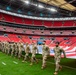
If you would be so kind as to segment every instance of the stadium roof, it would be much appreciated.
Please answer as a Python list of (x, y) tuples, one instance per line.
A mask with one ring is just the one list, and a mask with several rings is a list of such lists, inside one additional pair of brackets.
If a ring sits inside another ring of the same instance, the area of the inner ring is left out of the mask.
[(0, 8), (1, 10), (1, 5), (3, 5), (2, 8), (4, 9), (6, 7), (5, 11), (6, 10), (19, 13), (23, 14), (27, 14), (32, 16), (33, 15), (44, 17), (76, 17), (76, 0), (0, 0)]
[(39, 1), (52, 5), (65, 9), (71, 11), (76, 11), (76, 0), (39, 0)]

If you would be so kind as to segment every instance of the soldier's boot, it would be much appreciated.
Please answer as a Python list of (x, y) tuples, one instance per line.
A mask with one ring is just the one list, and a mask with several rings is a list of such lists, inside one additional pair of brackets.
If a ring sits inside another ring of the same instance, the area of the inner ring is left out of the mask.
[(47, 68), (46, 67), (46, 59), (48, 58), (43, 57), (43, 61), (41, 69)]
[(29, 64), (32, 66), (33, 64), (34, 63)]
[(38, 59), (36, 59), (36, 63), (38, 64)]
[(25, 55), (24, 60), (21, 62), (26, 62), (26, 61), (28, 57), (29, 56)]
[(37, 60), (34, 56), (34, 60), (38, 65), (38, 58)]
[(34, 62), (34, 58), (32, 56), (31, 60), (31, 64), (30, 65), (32, 66)]
[(10, 54), (10, 50), (8, 50), (7, 54), (9, 55)]
[(54, 71), (54, 75), (57, 75), (58, 74), (57, 70), (55, 73)]
[(21, 52), (19, 52), (18, 55), (18, 59), (22, 58), (21, 57)]
[(5, 47), (3, 52), (5, 53), (6, 51)]
[(11, 54), (12, 57), (14, 55), (14, 51), (12, 51)]
[(46, 67), (47, 66), (42, 66), (41, 69), (45, 69)]
[(45, 69), (46, 68), (46, 64), (45, 61), (42, 65), (41, 69)]
[(5, 48), (5, 53), (7, 53), (7, 50)]
[(21, 57), (21, 55), (19, 55), (18, 58), (19, 60)]
[(17, 50), (15, 53), (15, 58), (17, 55)]
[(27, 64), (27, 61), (25, 60), (21, 61), (24, 63), (25, 61)]
[(63, 70), (62, 69), (62, 66), (59, 66), (59, 71)]

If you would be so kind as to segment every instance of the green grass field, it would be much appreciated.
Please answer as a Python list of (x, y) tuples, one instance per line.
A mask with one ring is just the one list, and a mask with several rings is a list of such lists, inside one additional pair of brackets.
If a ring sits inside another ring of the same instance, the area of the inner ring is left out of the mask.
[[(18, 60), (20, 59), (12, 57), (9, 55), (7, 55), (1, 52), (0, 53), (0, 75), (53, 75), (55, 67), (54, 62), (54, 61), (53, 57), (50, 57), (47, 61), (47, 67), (43, 70), (41, 70), (41, 63), (42, 65), (41, 61), (42, 63), (41, 58), (42, 60), (41, 55), (37, 55), (38, 60), (39, 58), (39, 63), (37, 64), (35, 63), (34, 65), (30, 66), (30, 62), (29, 61), (26, 63), (27, 62), (23, 63), (22, 64), (22, 59)], [(66, 59), (63, 58), (61, 61), (61, 63), (63, 66), (63, 68), (61, 72), (60, 70), (58, 75), (76, 75), (76, 60), (74, 59), (68, 59), (64, 58)], [(6, 64), (2, 64), (2, 62), (4, 63)], [(16, 62), (18, 63), (15, 63)]]

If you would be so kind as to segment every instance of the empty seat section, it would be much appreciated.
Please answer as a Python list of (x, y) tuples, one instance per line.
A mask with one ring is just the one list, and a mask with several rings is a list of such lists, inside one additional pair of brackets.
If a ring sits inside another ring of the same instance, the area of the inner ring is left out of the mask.
[(18, 42), (22, 40), (16, 36), (18, 35), (14, 34), (8, 34), (8, 38), (12, 41), (10, 42)]
[(31, 44), (32, 43), (37, 43), (37, 40), (32, 40)]
[(1, 21), (3, 17), (1, 13), (0, 14), (0, 19)]
[(40, 39), (40, 36), (32, 36), (32, 39)]
[(56, 39), (57, 41), (62, 42), (63, 41), (63, 37), (56, 37)]
[(10, 39), (8, 37), (0, 36), (0, 41), (10, 41)]
[(46, 35), (50, 35), (50, 31), (48, 30), (44, 30), (43, 34), (44, 33)]
[(42, 34), (40, 30), (36, 30), (35, 33), (36, 34), (40, 35), (41, 34)]
[(14, 22), (13, 17), (11, 15), (3, 14), (4, 20), (7, 22)]
[(8, 34), (8, 37), (14, 37), (14, 38), (18, 36), (15, 34)]
[(22, 36), (22, 38), (29, 39), (29, 37), (27, 36)]
[(10, 42), (19, 42), (20, 40), (20, 39), (16, 37), (14, 38), (8, 38), (12, 41)]
[(16, 30), (13, 30), (16, 32), (23, 33), (23, 32), (22, 28), (16, 28)]
[(32, 41), (28, 38), (27, 39), (23, 37), (23, 38), (20, 39), (25, 43), (29, 43), (29, 45)]
[(42, 21), (38, 20), (34, 20), (34, 25), (37, 26), (35, 25), (39, 26), (42, 26), (43, 25)]
[(74, 25), (74, 21), (64, 21), (63, 27), (64, 26), (73, 26)]
[(3, 27), (5, 26), (0, 26), (0, 30), (3, 31)]
[(76, 20), (74, 23), (74, 26), (76, 26)]
[(15, 32), (14, 28), (12, 27), (6, 27), (9, 29), (7, 31), (11, 32)]
[(61, 21), (54, 21), (53, 26), (57, 27), (61, 27), (63, 22)]
[(24, 24), (23, 21), (23, 19), (19, 17), (14, 17), (16, 16), (13, 17), (15, 22), (18, 24)]
[(51, 27), (53, 25), (52, 21), (44, 21), (44, 26), (49, 27)]
[(29, 19), (24, 19), (24, 23), (27, 25), (33, 25), (33, 20)]

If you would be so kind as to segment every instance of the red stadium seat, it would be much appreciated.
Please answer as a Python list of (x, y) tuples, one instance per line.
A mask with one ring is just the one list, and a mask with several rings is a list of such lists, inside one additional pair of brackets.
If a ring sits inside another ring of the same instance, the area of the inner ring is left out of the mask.
[(13, 17), (15, 22), (18, 24), (24, 24), (23, 21), (23, 19), (19, 17), (14, 17), (16, 16)]
[(61, 27), (63, 22), (61, 21), (54, 21), (53, 26), (56, 27)]
[(27, 25), (33, 25), (33, 20), (31, 19), (24, 19), (24, 23)]
[(42, 26), (43, 24), (43, 22), (39, 20), (34, 20), (34, 25), (37, 26)]
[(3, 14), (4, 20), (7, 22), (14, 22), (12, 15)]
[(74, 21), (64, 21), (63, 27), (64, 26), (69, 26), (67, 27), (74, 26)]
[(3, 17), (2, 14), (3, 13), (0, 13), (0, 19), (1, 21)]
[(53, 25), (52, 21), (44, 21), (44, 26), (47, 27), (51, 27)]
[(4, 36), (0, 36), (0, 41), (10, 41), (10, 39), (9, 38)]

